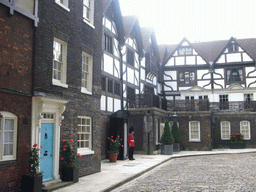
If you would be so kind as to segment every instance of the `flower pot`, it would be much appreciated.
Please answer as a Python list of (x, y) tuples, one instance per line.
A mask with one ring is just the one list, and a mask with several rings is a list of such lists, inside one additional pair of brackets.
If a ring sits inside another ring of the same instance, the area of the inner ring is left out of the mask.
[(110, 162), (116, 162), (117, 161), (118, 153), (111, 153), (107, 154), (109, 155)]
[(243, 149), (244, 147), (244, 143), (230, 143), (230, 149)]
[(173, 146), (173, 152), (180, 152), (180, 143), (174, 143)]
[(23, 175), (21, 179), (21, 191), (24, 192), (42, 192), (42, 180), (43, 176), (41, 175), (32, 177), (27, 175)]
[(172, 155), (173, 153), (173, 145), (161, 145), (161, 154), (166, 155)]
[(73, 181), (75, 183), (79, 181), (79, 169), (77, 168), (66, 167), (62, 167), (62, 181)]

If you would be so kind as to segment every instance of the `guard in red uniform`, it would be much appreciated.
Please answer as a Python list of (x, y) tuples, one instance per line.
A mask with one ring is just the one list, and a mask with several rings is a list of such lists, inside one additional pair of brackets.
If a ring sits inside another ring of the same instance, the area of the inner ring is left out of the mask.
[(129, 130), (130, 135), (128, 137), (129, 153), (129, 160), (135, 160), (133, 157), (133, 153), (135, 145), (134, 142), (134, 129), (132, 126)]

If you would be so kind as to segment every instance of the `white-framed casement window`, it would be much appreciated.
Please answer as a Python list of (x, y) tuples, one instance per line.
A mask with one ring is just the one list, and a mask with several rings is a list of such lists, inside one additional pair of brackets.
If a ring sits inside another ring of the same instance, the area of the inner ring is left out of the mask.
[(250, 122), (248, 121), (241, 121), (240, 124), (240, 133), (244, 135), (243, 139), (246, 140), (250, 140), (251, 139), (250, 128)]
[(66, 83), (67, 64), (67, 43), (56, 38), (54, 38), (53, 45), (53, 68), (52, 81), (53, 85), (61, 86), (67, 88), (68, 86)]
[(16, 158), (17, 137), (17, 116), (9, 112), (0, 111), (0, 161), (15, 160)]
[(200, 122), (196, 121), (190, 121), (189, 124), (189, 141), (192, 142), (198, 142), (202, 141), (200, 139)]
[(222, 121), (221, 124), (221, 139), (224, 140), (230, 140), (230, 129), (231, 131), (230, 126), (230, 122), (228, 121)]
[(92, 75), (93, 77), (92, 70), (92, 57), (89, 55), (83, 52), (82, 55), (82, 74), (81, 91), (82, 93), (91, 94), (92, 94)]
[(69, 0), (55, 0), (56, 5), (57, 4), (68, 11), (70, 11), (69, 7), (68, 9), (69, 5)]
[(82, 154), (80, 155), (94, 154), (94, 151), (92, 151), (92, 122), (91, 117), (83, 116), (78, 116), (78, 126), (77, 137), (78, 153)]
[(83, 21), (88, 24), (92, 27), (94, 28), (94, 0), (83, 0)]

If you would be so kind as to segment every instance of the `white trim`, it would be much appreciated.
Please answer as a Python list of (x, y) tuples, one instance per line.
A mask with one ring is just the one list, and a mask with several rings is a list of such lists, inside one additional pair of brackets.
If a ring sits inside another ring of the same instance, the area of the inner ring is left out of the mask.
[[(63, 64), (61, 71), (61, 80), (55, 79), (54, 78), (54, 61), (55, 61), (53, 57), (52, 66), (52, 84), (55, 85), (60, 86), (66, 88), (68, 88), (68, 85), (66, 84), (67, 74), (67, 43), (59, 39), (54, 37), (53, 44), (54, 47), (54, 42), (56, 42), (62, 45), (63, 46), (62, 59), (62, 66)], [(54, 54), (54, 50), (53, 48), (53, 52)]]
[[(189, 121), (189, 142), (201, 142), (200, 135), (200, 122), (199, 121)], [(194, 123), (197, 122), (198, 124), (198, 139), (191, 139), (191, 123), (194, 122)]]
[[(222, 121), (221, 123), (220, 121), (221, 131), (221, 139), (224, 140), (230, 140), (230, 136), (231, 130), (230, 122), (228, 121)], [(223, 138), (222, 127), (222, 123), (225, 123), (223, 122), (228, 122), (229, 130), (229, 137), (227, 138)]]
[[(87, 74), (88, 72), (87, 84), (87, 88), (81, 86), (81, 92), (87, 94), (92, 95), (92, 89), (93, 85), (92, 81), (93, 75), (93, 60), (92, 56), (84, 52), (82, 52), (82, 60), (83, 58), (83, 56), (88, 58), (88, 70)], [(82, 63), (81, 62), (82, 66), (81, 69), (83, 68), (83, 60)], [(81, 76), (81, 84), (82, 82), (82, 75)], [(81, 70), (81, 71), (81, 75), (83, 71), (84, 70)]]
[(95, 29), (95, 26), (89, 22), (85, 19), (83, 19), (83, 22), (87, 24), (92, 28)]
[[(64, 9), (68, 11), (69, 13), (70, 11), (70, 10), (67, 5), (66, 7), (65, 5), (60, 3), (56, 0), (55, 1), (55, 3), (62, 7)], [(66, 3), (68, 4), (68, 0), (64, 0), (67, 1)]]
[(80, 153), (80, 155), (91, 155), (95, 153), (93, 150), (86, 148), (78, 148), (77, 151), (77, 153)]
[(240, 132), (241, 134), (245, 134), (243, 133), (242, 132), (242, 125), (241, 125), (243, 122), (247, 122), (248, 124), (249, 134), (249, 138), (247, 138), (243, 137), (243, 140), (251, 140), (251, 135), (250, 122), (245, 120), (244, 121), (240, 121)]
[[(53, 99), (40, 96), (37, 96), (32, 98), (32, 123), (31, 140), (32, 144), (37, 143), (40, 147), (41, 129), (41, 123), (44, 122), (48, 122), (50, 121), (54, 123), (54, 128), (53, 132), (54, 136), (53, 151), (53, 179), (56, 179), (55, 180), (60, 178), (59, 171), (59, 166), (60, 144), (60, 131), (61, 121), (65, 118), (61, 115), (65, 110), (65, 104), (69, 101), (57, 99)], [(50, 119), (50, 120), (42, 118), (42, 113), (50, 113), (54, 114), (54, 120)]]
[[(17, 125), (18, 117), (16, 115), (10, 112), (4, 111), (0, 111), (0, 115), (1, 113), (3, 117), (1, 118), (0, 131), (0, 147), (1, 145), (0, 154), (0, 162), (2, 161), (15, 160), (17, 157), (17, 135), (18, 123)], [(14, 121), (14, 125), (13, 146), (13, 155), (3, 156), (4, 138), (4, 123), (6, 119), (13, 119)]]

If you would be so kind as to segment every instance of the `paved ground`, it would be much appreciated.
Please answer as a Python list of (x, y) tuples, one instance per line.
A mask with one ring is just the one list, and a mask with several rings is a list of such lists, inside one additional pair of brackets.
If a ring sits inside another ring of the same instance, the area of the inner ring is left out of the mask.
[(240, 191), (256, 191), (256, 153), (245, 153), (243, 154), (228, 154), (216, 155), (198, 156), (178, 158), (172, 159), (169, 161), (148, 172), (142, 176), (112, 191), (140, 191), (138, 192), (152, 191), (156, 192), (159, 191), (163, 192), (172, 191)]

